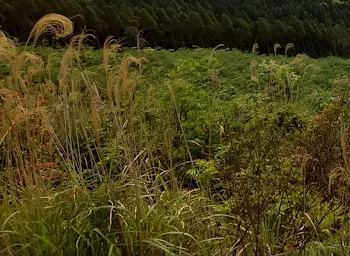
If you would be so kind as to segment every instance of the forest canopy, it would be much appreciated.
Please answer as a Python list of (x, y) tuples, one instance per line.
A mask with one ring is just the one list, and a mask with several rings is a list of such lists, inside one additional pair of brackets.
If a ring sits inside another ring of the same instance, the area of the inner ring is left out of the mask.
[(122, 40), (123, 44), (131, 47), (136, 45), (136, 34), (142, 30), (143, 46), (156, 47), (175, 49), (182, 47), (214, 47), (221, 43), (230, 48), (237, 48), (243, 50), (251, 50), (254, 43), (258, 43), (260, 53), (273, 53), (275, 44), (281, 44), (280, 54), (284, 46), (290, 43), (294, 43), (296, 53), (305, 53), (311, 56), (316, 57), (331, 55), (344, 56), (350, 56), (350, 33), (349, 29), (350, 9), (350, 4), (346, 2), (329, 0), (325, 1), (313, 0), (222, 0), (156, 0), (150, 1), (132, 0), (0, 0), (0, 21), (1, 29), (22, 40), (26, 39), (34, 23), (41, 17), (49, 13), (58, 13), (71, 18), (74, 22), (76, 33), (86, 29), (96, 36), (95, 46), (100, 46), (105, 38), (109, 35)]

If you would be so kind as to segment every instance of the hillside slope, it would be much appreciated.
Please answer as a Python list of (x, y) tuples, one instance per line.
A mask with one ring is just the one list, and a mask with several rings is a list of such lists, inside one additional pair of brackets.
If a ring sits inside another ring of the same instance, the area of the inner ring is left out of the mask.
[(85, 28), (92, 31), (97, 36), (96, 45), (101, 46), (104, 39), (110, 34), (118, 38), (124, 38), (124, 43), (130, 46), (136, 46), (136, 34), (142, 30), (143, 43), (153, 47), (160, 46), (166, 48), (192, 47), (194, 44), (203, 47), (214, 47), (222, 42), (228, 47), (236, 47), (243, 50), (251, 49), (254, 43), (258, 43), (262, 53), (274, 53), (274, 44), (279, 43), (282, 47), (278, 52), (284, 52), (285, 46), (289, 43), (294, 43), (296, 53), (305, 53), (311, 56), (325, 56), (329, 55), (350, 56), (349, 31), (350, 4), (346, 1), (323, 1), (313, 0), (303, 1), (295, 0), (291, 1), (281, 0), (251, 0), (247, 1), (227, 0), (214, 1), (210, 0), (189, 1), (165, 0), (157, 0), (145, 2), (140, 0), (47, 0), (0, 0), (0, 25), (13, 36), (25, 40), (34, 22), (44, 15), (52, 12), (62, 14), (73, 19), (78, 33)]

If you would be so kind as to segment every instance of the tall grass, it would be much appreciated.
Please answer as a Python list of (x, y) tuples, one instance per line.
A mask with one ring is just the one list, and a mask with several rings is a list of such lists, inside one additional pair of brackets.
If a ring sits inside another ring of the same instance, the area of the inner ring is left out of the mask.
[(291, 49), (295, 50), (293, 49), (295, 48), (293, 43), (288, 43), (285, 48), (285, 56), (287, 56), (288, 52), (290, 52)]
[(42, 34), (48, 34), (54, 37), (55, 38), (59, 38), (66, 37), (72, 34), (74, 28), (73, 23), (71, 20), (64, 16), (59, 14), (48, 14), (40, 19), (35, 25), (32, 29), (29, 36), (28, 41), (33, 38), (35, 43), (39, 38)]
[[(99, 60), (101, 65), (92, 70), (86, 66), (85, 54), (90, 52), (86, 42), (93, 36), (86, 33), (72, 35), (73, 23), (63, 15), (51, 14), (39, 20), (30, 34), (24, 49), (13, 39), (0, 32), (0, 64), (5, 71), (0, 78), (0, 255), (263, 255), (337, 253), (344, 255), (349, 251), (346, 202), (347, 197), (342, 197), (348, 189), (347, 183), (348, 169), (347, 143), (348, 129), (346, 125), (348, 106), (346, 98), (329, 104), (321, 115), (306, 120), (302, 106), (305, 93), (300, 80), (311, 81), (312, 68), (304, 65), (303, 58), (299, 57), (289, 64), (280, 64), (275, 61), (251, 64), (251, 79), (259, 88), (250, 94), (228, 100), (221, 93), (220, 74), (215, 56), (219, 46), (200, 62), (184, 60), (173, 64), (175, 69), (165, 75), (163, 83), (151, 85), (144, 80), (144, 67), (147, 61), (139, 48), (138, 57), (119, 53), (120, 43), (111, 37), (106, 38)], [(44, 58), (41, 47), (29, 47), (28, 42), (33, 39), (35, 44), (48, 34), (56, 38), (71, 37), (67, 47)], [(330, 193), (322, 194), (323, 186), (329, 186)], [(343, 181), (337, 190), (334, 185), (339, 180)], [(346, 80), (342, 80), (342, 86), (348, 84)], [(259, 48), (255, 44), (253, 53)]]
[(252, 49), (252, 53), (254, 54), (258, 54), (259, 46), (257, 43), (254, 43)]
[(278, 49), (282, 48), (281, 47), (281, 45), (277, 43), (275, 44), (274, 45), (274, 54), (277, 55)]
[[(53, 66), (31, 51), (18, 52), (14, 42), (1, 33), (1, 60), (4, 65), (11, 65), (10, 74), (1, 81), (1, 155), (2, 159), (0, 248), (1, 254), (10, 255), (160, 255), (168, 254), (185, 255), (214, 255), (233, 250), (229, 233), (220, 236), (217, 224), (222, 217), (214, 215), (216, 206), (198, 190), (189, 191), (178, 188), (176, 178), (171, 174), (172, 170), (162, 170), (153, 163), (147, 144), (139, 141), (143, 137), (139, 122), (135, 118), (135, 90), (142, 82), (142, 64), (144, 60), (130, 56), (116, 58), (119, 46), (115, 40), (108, 38), (104, 46), (102, 67), (105, 73), (105, 87), (98, 87), (80, 60), (87, 34), (73, 36), (61, 59), (57, 83), (41, 77)], [(46, 16), (35, 25), (29, 37), (36, 41), (43, 33), (53, 33), (55, 37), (68, 36), (72, 31), (72, 24), (67, 18), (54, 14)], [(116, 164), (108, 167), (103, 165), (106, 143), (117, 145), (114, 157)], [(106, 131), (108, 125), (108, 139), (102, 133)]]

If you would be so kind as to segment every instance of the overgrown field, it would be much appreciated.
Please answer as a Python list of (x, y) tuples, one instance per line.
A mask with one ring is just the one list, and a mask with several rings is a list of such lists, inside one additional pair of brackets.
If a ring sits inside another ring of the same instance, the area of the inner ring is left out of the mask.
[[(82, 34), (73, 36), (67, 48), (55, 49), (31, 45), (21, 46), (0, 31), (0, 255), (275, 255), (350, 255), (350, 162), (348, 144), (350, 132), (350, 61), (337, 58), (313, 59), (301, 55), (291, 58), (279, 56), (262, 56), (220, 49), (183, 49), (175, 52), (146, 49), (120, 51), (120, 46), (111, 38), (107, 39), (103, 49), (95, 50), (84, 45), (90, 36)], [(29, 37), (35, 41), (45, 32), (51, 32), (57, 37), (69, 35), (72, 25), (68, 19), (53, 15), (37, 23)]]

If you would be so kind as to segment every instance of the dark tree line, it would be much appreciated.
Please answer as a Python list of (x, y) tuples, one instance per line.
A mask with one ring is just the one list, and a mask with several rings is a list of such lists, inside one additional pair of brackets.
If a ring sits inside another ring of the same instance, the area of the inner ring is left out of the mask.
[(137, 0), (0, 0), (0, 24), (3, 30), (20, 39), (25, 40), (35, 22), (44, 15), (52, 12), (59, 13), (71, 18), (74, 22), (76, 33), (86, 28), (92, 30), (99, 40), (98, 45), (109, 35), (126, 39), (122, 42), (128, 46), (136, 46), (136, 35), (139, 31), (143, 31), (142, 36), (150, 47), (174, 48), (199, 46), (204, 47), (213, 47), (221, 43), (230, 48), (236, 47), (242, 50), (251, 50), (253, 44), (258, 42), (260, 53), (273, 53), (273, 45), (278, 42), (282, 47), (291, 42), (295, 44), (295, 52), (300, 53), (305, 53), (311, 56), (324, 56), (329, 55), (350, 56), (350, 3), (337, 0), (327, 0), (323, 2), (319, 0), (177, 0), (151, 0), (147, 1)]

